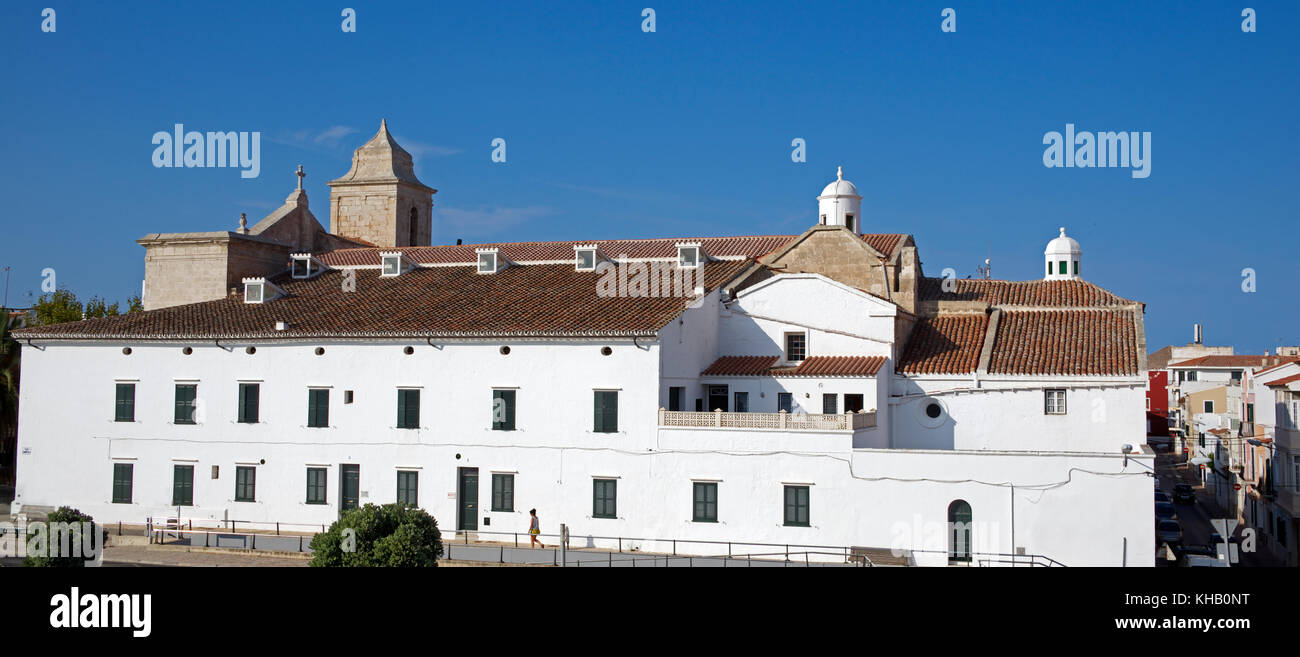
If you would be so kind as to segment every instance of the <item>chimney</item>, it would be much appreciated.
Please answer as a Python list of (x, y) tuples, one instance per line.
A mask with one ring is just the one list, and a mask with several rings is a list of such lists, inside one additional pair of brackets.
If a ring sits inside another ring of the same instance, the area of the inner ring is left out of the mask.
[(1194, 323), (1194, 344), (1202, 344), (1202, 326), (1198, 323)]

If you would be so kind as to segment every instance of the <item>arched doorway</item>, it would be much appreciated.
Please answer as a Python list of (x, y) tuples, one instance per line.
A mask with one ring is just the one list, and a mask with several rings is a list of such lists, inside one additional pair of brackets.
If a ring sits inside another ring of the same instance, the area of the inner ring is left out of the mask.
[(966, 501), (958, 499), (952, 502), (948, 508), (948, 557), (949, 563), (969, 563), (971, 558), (972, 533), (971, 535), (972, 511), (970, 506)]

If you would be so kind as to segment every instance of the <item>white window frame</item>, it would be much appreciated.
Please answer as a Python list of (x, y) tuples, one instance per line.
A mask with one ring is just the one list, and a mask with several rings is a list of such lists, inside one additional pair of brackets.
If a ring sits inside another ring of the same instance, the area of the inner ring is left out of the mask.
[[(247, 304), (259, 304), (264, 303), (266, 294), (266, 286), (265, 281), (259, 280), (254, 281), (244, 281), (244, 302)], [(256, 290), (255, 298), (251, 293)]]
[[(496, 274), (500, 269), (500, 257), (497, 249), (484, 249), (476, 251), (477, 255), (476, 272), (479, 274)], [(491, 268), (484, 268), (485, 258), (491, 258)]]
[[(1044, 390), (1045, 395), (1044, 400), (1044, 415), (1068, 415), (1067, 390), (1062, 388), (1050, 388)], [(1059, 404), (1054, 402), (1059, 401)]]
[[(694, 269), (699, 267), (703, 260), (703, 252), (700, 244), (692, 243), (682, 243), (677, 245), (677, 266), (681, 269)], [(691, 263), (687, 264), (683, 254), (688, 252), (693, 252), (693, 258)]]
[[(400, 252), (381, 252), (381, 270), (380, 277), (395, 277), (401, 274), (404, 266), (403, 259), (403, 254)], [(393, 272), (389, 272), (388, 264), (395, 261), (396, 265)]]
[[(809, 339), (807, 331), (784, 331), (782, 340), (783, 358), (785, 363), (801, 363), (809, 357)], [(789, 341), (789, 337), (795, 335), (799, 335), (803, 337), (803, 351), (802, 358), (795, 360), (790, 358)]]
[[(295, 253), (290, 255), (291, 259), (291, 278), (299, 280), (309, 279), (321, 273), (325, 268), (309, 253)], [(305, 275), (299, 275), (297, 271), (297, 266), (300, 261), (306, 263), (306, 271)]]
[[(598, 255), (596, 246), (580, 245), (575, 247), (575, 271), (594, 271), (598, 263)], [(582, 255), (589, 252), (591, 259), (591, 265), (584, 267), (582, 263)]]

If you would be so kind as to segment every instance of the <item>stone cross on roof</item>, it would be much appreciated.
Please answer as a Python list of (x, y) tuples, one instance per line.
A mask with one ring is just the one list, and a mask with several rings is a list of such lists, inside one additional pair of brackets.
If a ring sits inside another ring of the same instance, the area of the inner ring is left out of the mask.
[(297, 168), (296, 174), (298, 178), (298, 184), (297, 189), (302, 191), (303, 187), (303, 180), (306, 175), (301, 164)]

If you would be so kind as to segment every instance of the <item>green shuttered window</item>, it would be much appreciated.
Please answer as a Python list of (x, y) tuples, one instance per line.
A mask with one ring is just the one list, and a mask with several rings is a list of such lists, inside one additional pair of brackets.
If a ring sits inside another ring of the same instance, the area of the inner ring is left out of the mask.
[(594, 479), (593, 484), (593, 518), (617, 518), (616, 500), (617, 494), (617, 480), (609, 479)]
[(128, 504), (132, 502), (133, 470), (133, 464), (127, 463), (115, 463), (113, 470), (113, 493), (112, 502), (117, 503)]
[(420, 406), (420, 390), (416, 389), (398, 389), (397, 428), (415, 429), (419, 428)]
[(717, 482), (693, 482), (693, 522), (717, 522)]
[(236, 466), (236, 480), (235, 501), (242, 502), (251, 502), (255, 501), (256, 468), (251, 466)]
[(259, 411), (260, 385), (255, 383), (239, 383), (238, 412), (238, 423), (257, 423), (259, 420)]
[(193, 479), (194, 467), (191, 465), (174, 465), (173, 497), (172, 502), (172, 506), (193, 506)]
[(514, 511), (514, 475), (510, 474), (492, 474), (492, 505), (491, 510), (495, 512), (510, 512)]
[(493, 403), (492, 410), (493, 414), (492, 429), (497, 430), (511, 431), (515, 429), (516, 390), (492, 390)]
[(809, 527), (809, 486), (785, 486), (785, 504), (784, 525)]
[(611, 433), (618, 431), (618, 391), (596, 390), (594, 394), (594, 432)]
[(134, 422), (135, 398), (135, 383), (116, 383), (115, 406), (115, 422)]
[(308, 427), (319, 428), (329, 426), (329, 389), (309, 389), (308, 410)]
[(190, 425), (195, 424), (195, 414), (197, 394), (197, 384), (175, 384), (175, 401), (174, 424), (181, 425)]
[(306, 504), (323, 505), (327, 503), (326, 499), (327, 489), (327, 469), (323, 468), (307, 468), (307, 479)]
[(406, 504), (412, 506), (418, 506), (418, 471), (397, 471), (397, 503)]

